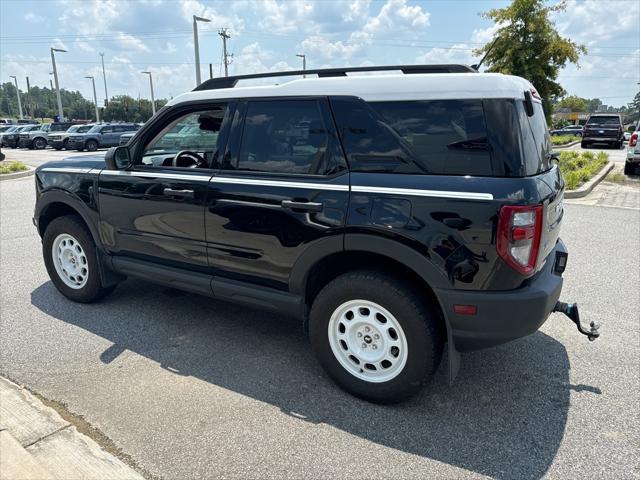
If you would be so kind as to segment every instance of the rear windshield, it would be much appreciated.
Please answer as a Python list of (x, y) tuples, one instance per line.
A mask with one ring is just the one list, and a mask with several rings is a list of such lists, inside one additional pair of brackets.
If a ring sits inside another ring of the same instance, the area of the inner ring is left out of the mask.
[(475, 99), (381, 102), (371, 102), (367, 104), (343, 97), (331, 100), (332, 107), (352, 172), (416, 173), (505, 177), (517, 177), (533, 175), (548, 170), (551, 166), (548, 159), (550, 139), (541, 103), (534, 103), (534, 114), (531, 118), (526, 115), (523, 101), (510, 99)]
[(591, 116), (587, 123), (588, 125), (611, 126), (618, 127), (621, 123), (619, 117), (605, 116)]

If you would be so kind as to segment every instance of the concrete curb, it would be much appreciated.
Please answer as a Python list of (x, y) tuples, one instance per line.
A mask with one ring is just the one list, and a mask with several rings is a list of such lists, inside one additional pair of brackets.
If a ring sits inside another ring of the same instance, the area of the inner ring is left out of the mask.
[(79, 432), (75, 426), (63, 419), (57, 411), (46, 405), (38, 398), (27, 390), (1, 376), (0, 378), (0, 478), (8, 480), (81, 479), (142, 480), (145, 478), (121, 460), (104, 449), (90, 437)]
[(28, 170), (21, 171), (13, 173), (5, 174), (0, 174), (0, 181), (16, 179), (33, 175), (35, 172), (35, 168), (27, 165), (28, 169)]
[(565, 191), (564, 198), (569, 199), (580, 198), (585, 196), (589, 194), (594, 188), (597, 185), (601, 182), (614, 167), (614, 162), (609, 161), (609, 163), (603, 167), (601, 171), (597, 174), (590, 180), (579, 188), (574, 190)]
[(582, 140), (578, 140), (564, 145), (552, 145), (552, 149), (564, 149), (569, 148), (580, 143), (581, 141)]

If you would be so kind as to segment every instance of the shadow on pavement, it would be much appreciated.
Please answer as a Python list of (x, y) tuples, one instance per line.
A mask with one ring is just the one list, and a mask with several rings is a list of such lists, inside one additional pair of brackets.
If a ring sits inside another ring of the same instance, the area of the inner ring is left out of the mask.
[(433, 382), (417, 397), (398, 406), (380, 406), (363, 402), (343, 392), (325, 376), (316, 362), (298, 323), (267, 314), (189, 294), (179, 295), (144, 282), (129, 280), (101, 303), (90, 305), (75, 304), (63, 298), (49, 281), (31, 292), (32, 304), (47, 314), (107, 339), (114, 344), (100, 355), (100, 360), (108, 365), (126, 350), (145, 356), (178, 375), (188, 375), (276, 406), (286, 413), (308, 422), (327, 424), (367, 440), (405, 452), (429, 458), (495, 478), (541, 478), (552, 463), (564, 434), (571, 390), (600, 394), (598, 387), (569, 384), (569, 360), (564, 346), (552, 338), (539, 332), (527, 338), (496, 348), (464, 355), (462, 369), (454, 387), (445, 386), (445, 368), (441, 368)]

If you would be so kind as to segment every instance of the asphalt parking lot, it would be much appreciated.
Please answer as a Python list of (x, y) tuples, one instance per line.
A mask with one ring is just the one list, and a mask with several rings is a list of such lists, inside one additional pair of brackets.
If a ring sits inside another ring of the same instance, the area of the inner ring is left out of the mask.
[[(382, 407), (360, 401), (339, 390), (323, 373), (312, 355), (298, 324), (267, 314), (131, 280), (119, 286), (111, 296), (96, 305), (74, 304), (64, 299), (50, 283), (41, 258), (40, 241), (30, 221), (34, 204), (33, 177), (0, 183), (1, 250), (0, 255), (0, 373), (59, 403), (97, 427), (149, 474), (162, 478), (501, 478), (640, 478), (640, 413), (640, 337), (637, 330), (640, 307), (640, 209), (568, 203), (562, 234), (570, 253), (562, 299), (579, 302), (583, 319), (601, 322), (602, 339), (590, 344), (567, 318), (554, 314), (537, 334), (497, 348), (463, 355), (463, 365), (455, 385), (448, 387), (442, 367), (428, 390), (405, 404)], [(66, 156), (64, 152), (25, 152), (33, 155), (52, 154)]]

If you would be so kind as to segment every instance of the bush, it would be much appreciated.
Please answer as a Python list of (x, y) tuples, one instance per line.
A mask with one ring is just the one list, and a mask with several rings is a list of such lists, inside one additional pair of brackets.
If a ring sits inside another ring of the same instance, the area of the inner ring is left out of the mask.
[(29, 168), (21, 162), (17, 161), (10, 161), (5, 163), (0, 164), (0, 174), (4, 174), (13, 173), (26, 170)]
[(592, 152), (564, 151), (559, 154), (559, 167), (565, 181), (565, 188), (568, 190), (574, 190), (586, 182), (599, 172), (608, 162), (608, 154), (600, 151), (597, 155)]
[(568, 144), (572, 142), (580, 140), (580, 137), (576, 135), (559, 135), (555, 136), (551, 136), (551, 140), (553, 145), (555, 146)]

